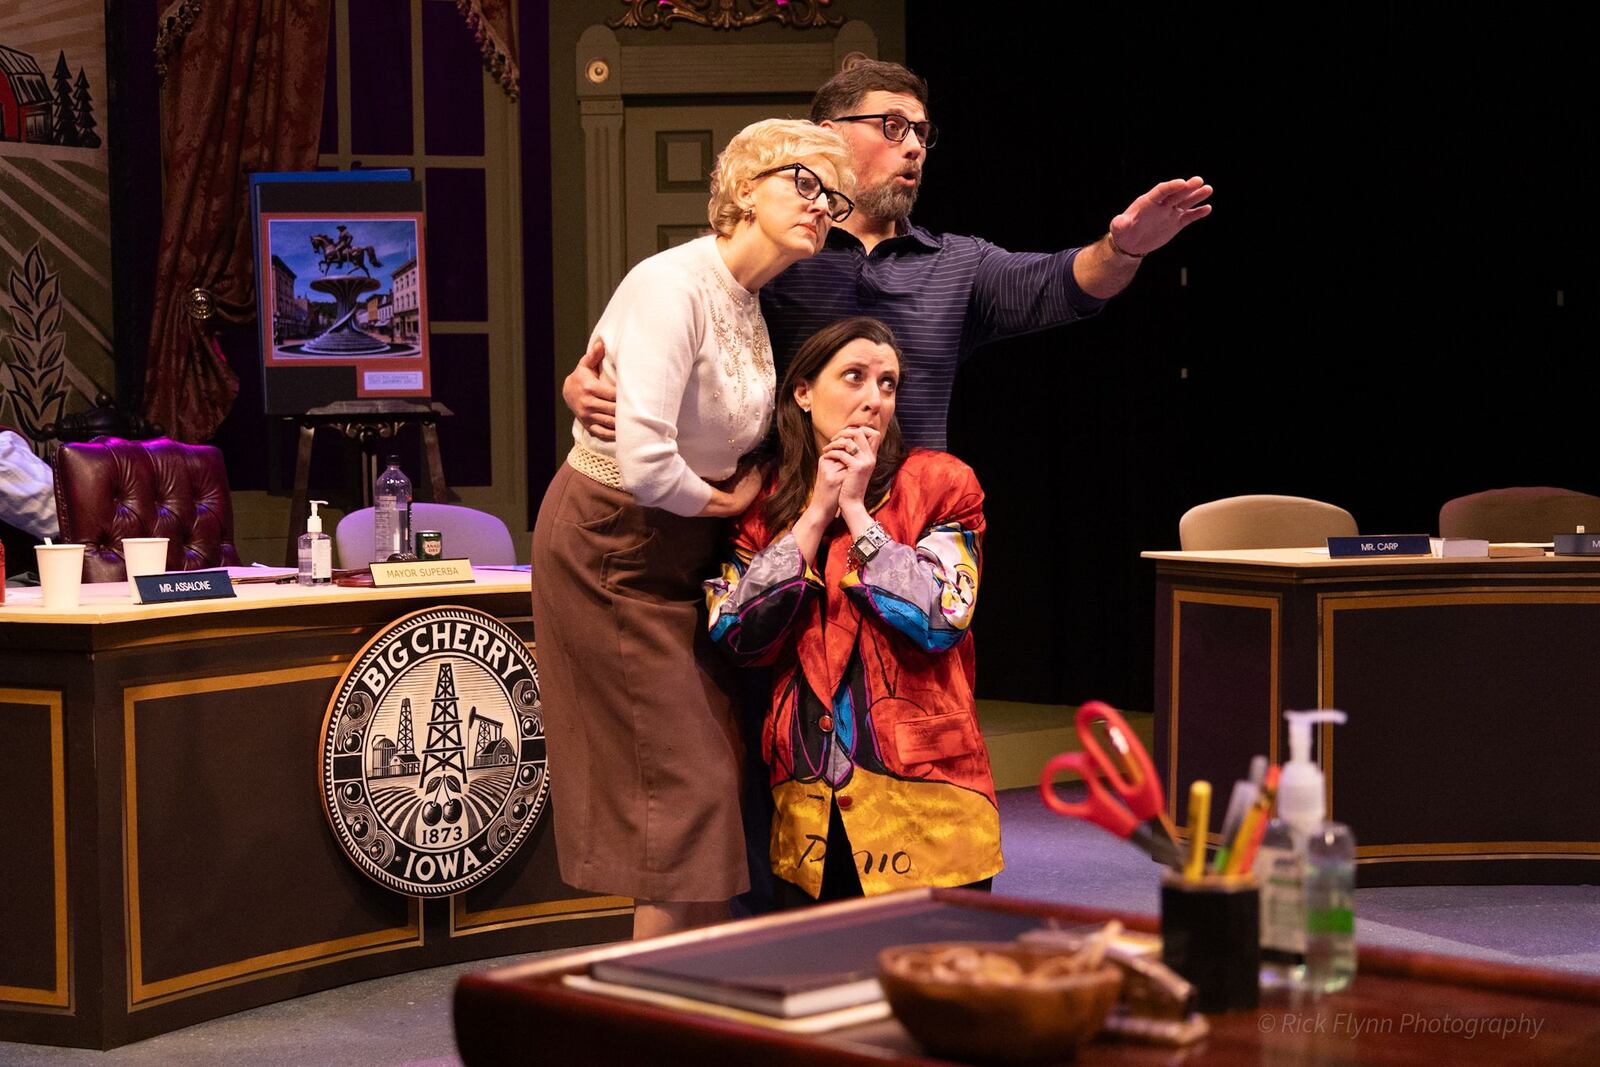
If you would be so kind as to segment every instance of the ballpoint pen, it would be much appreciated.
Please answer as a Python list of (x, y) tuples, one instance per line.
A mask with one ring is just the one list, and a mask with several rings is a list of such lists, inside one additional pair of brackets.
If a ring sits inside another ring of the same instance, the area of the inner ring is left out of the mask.
[(1236, 780), (1231, 793), (1220, 832), (1220, 843), (1212, 865), (1213, 873), (1223, 873), (1232, 850), (1234, 840), (1247, 813), (1259, 794), (1259, 789), (1267, 770), (1266, 756), (1258, 755), (1252, 758), (1248, 779)]
[(1231, 874), (1249, 874), (1271, 813), (1276, 794), (1281, 769), (1275, 764), (1268, 770), (1259, 795), (1246, 817), (1235, 842), (1224, 873)]

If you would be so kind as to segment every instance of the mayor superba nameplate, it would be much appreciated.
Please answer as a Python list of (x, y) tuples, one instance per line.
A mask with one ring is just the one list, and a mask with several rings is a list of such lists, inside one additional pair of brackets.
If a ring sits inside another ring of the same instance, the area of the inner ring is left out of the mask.
[(426, 609), (399, 619), (377, 634), (350, 664), (331, 701), (323, 724), (321, 782), (325, 814), (342, 849), (363, 872), (390, 889), (413, 896), (442, 896), (460, 892), (487, 878), (515, 853), (539, 819), (549, 790), (536, 667), (522, 640), (498, 619), (471, 608), (451, 606)]
[(401, 562), (374, 562), (369, 566), (375, 586), (380, 588), (396, 586), (450, 583), (467, 583), (475, 581), (470, 560), (463, 558), (439, 560), (413, 560)]

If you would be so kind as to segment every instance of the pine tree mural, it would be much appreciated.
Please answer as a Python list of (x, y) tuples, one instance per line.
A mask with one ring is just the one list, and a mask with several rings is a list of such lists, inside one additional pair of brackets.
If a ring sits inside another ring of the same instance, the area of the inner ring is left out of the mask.
[(93, 103), (87, 78), (84, 70), (81, 66), (76, 79), (74, 98), (76, 106), (76, 119), (78, 134), (78, 143), (85, 148), (99, 148), (102, 140), (95, 131), (97, 124), (93, 112)]
[(56, 144), (75, 147), (79, 145), (77, 114), (73, 101), (73, 87), (71, 74), (63, 50), (59, 54), (53, 77), (55, 88), (52, 139)]

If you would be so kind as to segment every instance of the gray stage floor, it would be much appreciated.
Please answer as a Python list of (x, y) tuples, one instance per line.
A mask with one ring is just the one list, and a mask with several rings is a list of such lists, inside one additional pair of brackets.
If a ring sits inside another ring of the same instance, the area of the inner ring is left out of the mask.
[[(353, 985), (238, 1014), (105, 1053), (0, 1043), (0, 1065), (7, 1067), (215, 1067), (307, 1067), (365, 1065), (380, 1067), (456, 1067), (450, 1015), (451, 993), (459, 973), (513, 962), (513, 958), (437, 969)], [(1359, 942), (1600, 974), (1600, 886), (1455, 886), (1366, 889), (1357, 890), (1357, 934)], [(1157, 868), (1137, 850), (1082, 822), (1060, 818), (1044, 810), (1032, 789), (1001, 794), (1003, 840), (1008, 867), (994, 882), (997, 893), (1150, 913), (1157, 911)]]

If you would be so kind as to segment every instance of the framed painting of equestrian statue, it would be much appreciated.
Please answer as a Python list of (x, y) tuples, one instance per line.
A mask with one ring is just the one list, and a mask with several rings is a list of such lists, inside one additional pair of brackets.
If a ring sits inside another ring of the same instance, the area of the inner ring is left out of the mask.
[(431, 372), (429, 355), (424, 214), (420, 184), (406, 180), (371, 180), (367, 172), (253, 176), (259, 331), (268, 414), (299, 414), (334, 401), (373, 398), (421, 398), (430, 396)]

